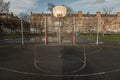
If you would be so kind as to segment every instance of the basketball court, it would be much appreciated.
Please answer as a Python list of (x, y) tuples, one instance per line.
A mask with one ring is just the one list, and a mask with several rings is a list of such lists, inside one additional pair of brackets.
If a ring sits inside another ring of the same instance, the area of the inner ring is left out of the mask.
[[(65, 18), (66, 14), (66, 8), (63, 6), (57, 6), (53, 8), (53, 14), (55, 17), (52, 16), (53, 20), (50, 22), (48, 21), (51, 21), (49, 17), (45, 16), (43, 22), (44, 30), (43, 28), (44, 36), (43, 35), (42, 38), (38, 36), (39, 38), (35, 37), (35, 40), (34, 39), (33, 37), (32, 41), (35, 41), (38, 43), (19, 45), (20, 44), (6, 45), (0, 46), (0, 78), (5, 80), (9, 79), (14, 80), (65, 80), (76, 80), (84, 78), (84, 80), (88, 80), (90, 76), (91, 80), (98, 80), (98, 79), (102, 80), (101, 76), (104, 80), (108, 80), (107, 78), (111, 79), (109, 78), (112, 76), (108, 76), (110, 74), (120, 73), (120, 63), (119, 65), (120, 58), (119, 60), (120, 54), (120, 47), (111, 46), (98, 46), (86, 43), (88, 44), (84, 45), (86, 44), (79, 45), (79, 43), (75, 44), (77, 40), (75, 35), (76, 29), (76, 20), (75, 16), (70, 16), (69, 19), (69, 24), (67, 18)], [(24, 44), (25, 43), (29, 41), (22, 39), (22, 43), (24, 40)], [(88, 42), (88, 40), (81, 40), (84, 42)], [(103, 78), (106, 74), (107, 76), (106, 79)], [(64, 23), (68, 23), (65, 26)], [(52, 23), (54, 23), (54, 26), (51, 24)], [(12, 40), (14, 44), (15, 41)], [(114, 79), (115, 80), (118, 76)], [(20, 43), (20, 42), (21, 41), (17, 42)]]
[(7, 80), (11, 79), (14, 80), (18, 79), (27, 80), (38, 80), (42, 78), (42, 80), (57, 80), (55, 79), (62, 80), (68, 80), (72, 78), (72, 80), (84, 79), (85, 80), (91, 79), (94, 80), (104, 80), (108, 79), (113, 80), (119, 80), (120, 68), (120, 63), (119, 65), (120, 57), (120, 47), (118, 46), (107, 46), (103, 45), (99, 46), (91, 45), (78, 45), (74, 46), (70, 45), (50, 45), (44, 46), (46, 45), (33, 44), (35, 45), (23, 45), (25, 46), (17, 45), (12, 45), (0, 46), (0, 53), (1, 51), (0, 58), (0, 79)]

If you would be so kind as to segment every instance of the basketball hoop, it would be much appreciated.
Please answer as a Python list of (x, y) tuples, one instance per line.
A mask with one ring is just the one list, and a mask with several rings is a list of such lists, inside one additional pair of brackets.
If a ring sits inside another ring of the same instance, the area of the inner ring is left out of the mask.
[(67, 11), (66, 7), (62, 6), (58, 6), (54, 7), (52, 11), (53, 11), (53, 16), (57, 17), (58, 19), (59, 17), (59, 29), (58, 38), (59, 44), (63, 43), (61, 41), (61, 31), (60, 26), (61, 26), (60, 22), (60, 18), (67, 16), (66, 15), (66, 11)]
[(66, 11), (67, 11), (66, 7), (62, 6), (57, 6), (53, 8), (53, 15), (56, 17), (65, 17), (66, 15)]

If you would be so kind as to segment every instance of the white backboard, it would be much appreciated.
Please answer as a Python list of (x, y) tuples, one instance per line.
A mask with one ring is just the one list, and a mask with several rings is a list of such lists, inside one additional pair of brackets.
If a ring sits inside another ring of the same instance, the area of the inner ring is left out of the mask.
[(66, 15), (67, 10), (66, 7), (62, 6), (57, 6), (53, 8), (53, 15), (56, 17), (65, 17)]

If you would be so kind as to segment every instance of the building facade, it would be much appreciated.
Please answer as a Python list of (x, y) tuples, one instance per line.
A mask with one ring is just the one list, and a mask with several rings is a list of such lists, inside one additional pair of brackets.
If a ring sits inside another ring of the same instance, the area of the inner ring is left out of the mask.
[(110, 32), (119, 33), (120, 31), (120, 12), (119, 12), (115, 14), (103, 14), (100, 12), (99, 11), (94, 14), (86, 13), (88, 14), (83, 14), (82, 11), (78, 11), (78, 13), (76, 14), (68, 14), (63, 18), (57, 18), (52, 15), (53, 14), (38, 13), (40, 14), (31, 13), (30, 18), (30, 29), (31, 33), (40, 33), (44, 32), (45, 28), (44, 27), (45, 17), (46, 19), (47, 24), (46, 22), (46, 24), (48, 28), (48, 31), (52, 33), (57, 32), (58, 30), (58, 28), (60, 25), (63, 32), (67, 32), (67, 33), (71, 32), (74, 24), (73, 21), (74, 23), (74, 16), (75, 18), (75, 31), (78, 32), (85, 33), (89, 33), (91, 32), (96, 33), (97, 30), (97, 28), (100, 33), (112, 33)]
[[(11, 12), (11, 14), (7, 13), (0, 13), (0, 33), (20, 33), (21, 31), (21, 19), (16, 15)], [(23, 24), (24, 32), (29, 32), (30, 24), (29, 22), (23, 21)]]

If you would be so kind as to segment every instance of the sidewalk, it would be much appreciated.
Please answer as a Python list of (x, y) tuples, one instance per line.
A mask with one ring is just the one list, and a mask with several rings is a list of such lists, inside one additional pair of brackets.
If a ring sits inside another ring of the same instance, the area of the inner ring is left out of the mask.
[[(28, 39), (24, 39), (24, 44), (44, 44), (45, 42), (45, 38), (43, 37), (35, 37)], [(75, 44), (80, 45), (78, 44), (83, 44), (96, 45), (96, 40), (92, 40), (88, 38), (78, 37), (76, 37), (75, 40)], [(2, 45), (3, 44), (21, 44), (22, 42), (21, 38), (17, 39), (10, 39), (0, 40), (0, 44)], [(49, 46), (49, 44), (52, 45), (56, 45), (57, 44), (58, 46), (59, 42), (58, 42), (56, 37), (49, 37), (48, 44)], [(104, 41), (99, 41), (99, 43), (98, 41), (99, 45), (110, 45), (119, 46), (120, 44), (120, 43), (116, 43)], [(65, 45), (63, 44), (68, 45), (72, 45), (71, 39), (69, 38), (65, 40), (64, 39), (61, 45)]]

